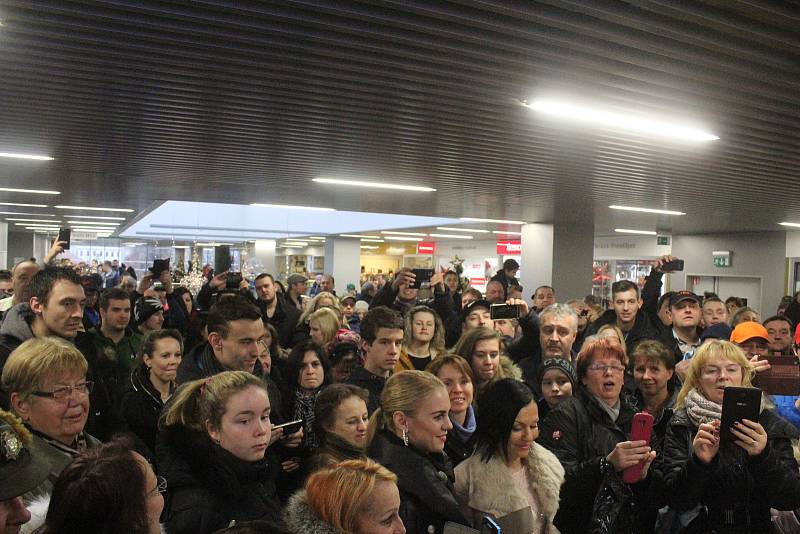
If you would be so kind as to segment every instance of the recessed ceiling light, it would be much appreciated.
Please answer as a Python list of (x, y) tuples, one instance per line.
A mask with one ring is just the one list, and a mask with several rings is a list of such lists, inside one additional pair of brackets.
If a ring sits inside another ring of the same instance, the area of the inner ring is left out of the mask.
[(212, 242), (208, 243), (204, 242), (198, 242), (194, 244), (197, 246), (211, 247), (222, 246), (231, 246), (234, 244), (232, 243), (220, 243)]
[(186, 245), (172, 245), (172, 248), (175, 249), (190, 249), (190, 246)]
[(56, 205), (55, 208), (59, 209), (82, 210), (99, 211), (122, 212), (132, 212), (135, 210), (126, 208), (117, 208), (95, 207), (76, 206), (60, 205)]
[(423, 241), (423, 237), (400, 237), (387, 236), (383, 239), (387, 240), (398, 241)]
[(430, 237), (439, 238), (463, 239), (473, 239), (473, 236), (458, 235), (452, 234), (440, 234), (433, 233), (429, 234)]
[(635, 234), (646, 235), (657, 235), (657, 232), (653, 231), (638, 230), (630, 229), (624, 229), (618, 228), (614, 230), (614, 231), (618, 233)]
[(493, 234), (506, 235), (522, 236), (522, 232), (506, 231), (492, 231)]
[(382, 239), (367, 239), (363, 238), (359, 241), (366, 242), (382, 243), (385, 241)]
[(61, 230), (57, 227), (34, 226), (26, 226), (25, 229), (30, 230), (43, 230), (58, 231)]
[(609, 208), (617, 210), (621, 210), (638, 212), (658, 214), (678, 216), (686, 214), (684, 212), (665, 210), (645, 208), (635, 207), (616, 205), (610, 205)]
[(489, 233), (489, 230), (477, 229), (470, 229), (450, 227), (437, 227), (437, 230), (452, 231), (470, 233)]
[(58, 191), (46, 190), (26, 189), (10, 188), (0, 187), (0, 191), (8, 192), (27, 193), (36, 194), (57, 195), (62, 194)]
[(308, 246), (308, 242), (302, 241), (285, 241), (284, 244), (291, 245), (304, 246)]
[(407, 185), (388, 183), (383, 183), (366, 181), (339, 179), (325, 178), (313, 178), (312, 182), (331, 184), (371, 188), (401, 190), (423, 192), (436, 192), (435, 188), (420, 186)]
[(52, 222), (35, 223), (33, 222), (17, 222), (16, 221), (15, 226), (43, 226), (54, 227), (52, 226), (58, 227), (58, 225)]
[(420, 236), (424, 237), (428, 234), (422, 233), (409, 232), (395, 231), (382, 231), (379, 233), (387, 235), (399, 235), (416, 236)]
[(51, 217), (55, 217), (55, 214), (49, 214), (29, 212), (16, 212), (4, 211), (0, 211), (0, 214), (10, 215), (27, 216)]
[(73, 215), (69, 215), (69, 217), (74, 218), (87, 219), (110, 220), (124, 221), (127, 218), (123, 217), (98, 216), (87, 216)]
[(271, 208), (286, 209), (309, 210), (326, 211), (336, 211), (335, 209), (326, 207), (301, 206), (293, 205), (268, 204), (266, 203), (251, 203), (250, 206), (257, 207)]
[(45, 161), (51, 161), (55, 159), (52, 157), (39, 155), (35, 155), (15, 153), (0, 152), (0, 157), (4, 157), (22, 159), (36, 160)]
[(20, 203), (6, 202), (0, 202), (0, 205), (12, 206), (33, 207), (47, 208), (48, 206), (47, 205), (37, 204)]
[(382, 236), (378, 235), (367, 235), (347, 234), (339, 234), (339, 237), (358, 238), (362, 239), (367, 238), (374, 239), (378, 239)]
[(23, 221), (32, 222), (53, 223), (59, 223), (62, 221), (58, 220), (37, 219), (27, 218), (7, 218), (4, 220), (11, 221)]
[(124, 245), (123, 246), (131, 247), (140, 246), (144, 246), (148, 244), (145, 242), (124, 242), (120, 244)]
[(119, 226), (121, 223), (114, 222), (110, 222), (88, 221), (78, 221), (68, 220), (67, 223), (88, 226)]
[(790, 227), (800, 227), (800, 223), (782, 222), (780, 222), (779, 225)]
[(277, 245), (276, 248), (295, 249), (303, 248), (303, 247), (295, 245)]
[(700, 129), (691, 125), (681, 124), (653, 118), (647, 118), (637, 114), (605, 110), (595, 107), (554, 100), (541, 99), (524, 105), (540, 113), (575, 121), (586, 122), (614, 129), (624, 129), (658, 137), (667, 137), (683, 141), (706, 141), (719, 140), (718, 136)]
[(381, 248), (377, 246), (362, 245), (361, 244), (360, 249), (369, 250), (373, 250)]
[(527, 224), (523, 221), (502, 220), (494, 219), (476, 218), (468, 217), (461, 217), (460, 220), (470, 221), (477, 222), (484, 222), (504, 224), (509, 224), (520, 225)]

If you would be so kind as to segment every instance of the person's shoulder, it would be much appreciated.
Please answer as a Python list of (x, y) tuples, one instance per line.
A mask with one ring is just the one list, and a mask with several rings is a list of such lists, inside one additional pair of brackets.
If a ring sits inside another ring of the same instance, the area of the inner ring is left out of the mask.
[(784, 438), (793, 440), (797, 440), (800, 436), (796, 427), (782, 417), (772, 408), (766, 408), (761, 413), (759, 418), (762, 425), (770, 438)]

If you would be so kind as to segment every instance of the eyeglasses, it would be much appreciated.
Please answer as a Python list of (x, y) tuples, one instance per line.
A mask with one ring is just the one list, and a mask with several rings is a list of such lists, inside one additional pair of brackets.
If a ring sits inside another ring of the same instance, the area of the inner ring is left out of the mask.
[(157, 493), (164, 494), (167, 489), (167, 480), (162, 476), (157, 476), (157, 484), (155, 488), (148, 492), (147, 496), (154, 495)]
[(624, 372), (625, 368), (624, 366), (618, 365), (593, 364), (587, 367), (589, 371), (598, 372), (604, 374), (610, 371), (614, 373), (620, 373)]
[(92, 390), (94, 382), (90, 381), (84, 381), (86, 382), (79, 383), (72, 386), (63, 386), (56, 388), (52, 391), (48, 392), (42, 391), (36, 391), (32, 392), (32, 395), (40, 397), (51, 398), (55, 400), (65, 400), (71, 397), (73, 390), (81, 394), (89, 394)]

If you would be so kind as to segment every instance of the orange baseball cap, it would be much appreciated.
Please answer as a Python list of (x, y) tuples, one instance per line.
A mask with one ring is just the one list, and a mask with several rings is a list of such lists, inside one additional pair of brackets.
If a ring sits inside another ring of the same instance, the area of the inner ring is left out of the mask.
[(760, 338), (769, 341), (769, 336), (766, 328), (759, 323), (751, 321), (743, 322), (736, 326), (731, 335), (730, 341), (737, 344), (740, 344), (754, 338)]

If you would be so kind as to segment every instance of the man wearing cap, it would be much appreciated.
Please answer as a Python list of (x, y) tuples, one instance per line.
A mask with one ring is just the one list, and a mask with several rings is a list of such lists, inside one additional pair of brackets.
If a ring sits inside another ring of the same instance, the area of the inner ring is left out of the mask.
[(747, 321), (739, 324), (734, 329), (731, 335), (730, 341), (738, 346), (743, 350), (750, 360), (755, 372), (761, 372), (769, 369), (770, 365), (767, 361), (762, 359), (769, 354), (769, 335), (766, 328), (759, 323), (751, 321)]
[(155, 297), (141, 297), (135, 302), (134, 311), (135, 324), (138, 332), (144, 336), (148, 333), (155, 330), (160, 330), (163, 326), (164, 321), (163, 306), (161, 300)]
[(349, 294), (345, 294), (340, 300), (340, 304), (342, 307), (344, 318), (347, 321), (348, 325), (357, 324), (359, 321), (359, 317), (355, 313), (355, 306), (356, 300), (355, 296)]
[(658, 340), (665, 344), (674, 354), (676, 363), (676, 371), (682, 376), (688, 366), (688, 362), (683, 364), (678, 363), (690, 359), (701, 343), (700, 336), (702, 332), (699, 326), (702, 316), (700, 298), (692, 292), (684, 290), (675, 292), (669, 299), (670, 314), (672, 318), (672, 329), (662, 333)]
[(14, 415), (0, 410), (0, 533), (17, 534), (21, 527), (32, 518), (23, 501), (23, 496), (34, 490), (49, 476), (50, 468), (37, 445), (33, 443), (30, 433)]
[(261, 312), (264, 322), (273, 325), (278, 333), (280, 346), (289, 349), (302, 339), (302, 333), (295, 330), (301, 314), (296, 307), (286, 302), (283, 296), (277, 293), (273, 275), (266, 273), (261, 273), (255, 279), (255, 288), (257, 297), (256, 304)]
[(503, 287), (503, 291), (504, 295), (507, 294), (510, 285), (519, 285), (516, 275), (520, 266), (516, 260), (510, 258), (505, 260), (501, 269), (497, 271), (495, 275), (491, 279), (491, 281), (497, 281), (501, 283)]
[(304, 310), (304, 305), (302, 296), (306, 294), (307, 286), (307, 278), (300, 274), (291, 274), (287, 280), (287, 288), (286, 295), (287, 303), (291, 305), (301, 312)]

